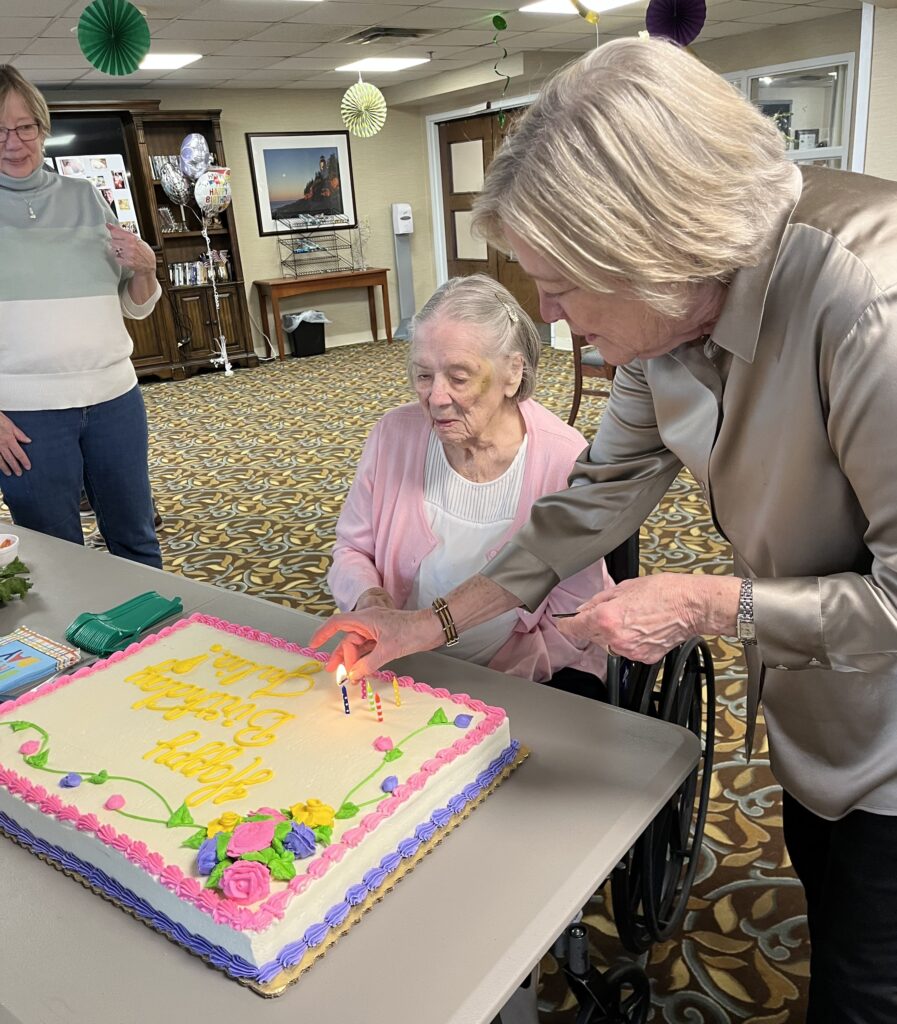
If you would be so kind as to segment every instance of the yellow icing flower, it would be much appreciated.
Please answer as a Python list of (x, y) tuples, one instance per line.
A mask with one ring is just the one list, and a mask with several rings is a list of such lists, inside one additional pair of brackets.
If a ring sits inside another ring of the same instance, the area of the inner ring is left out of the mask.
[(334, 808), (323, 803), (317, 799), (311, 798), (305, 803), (297, 803), (290, 808), (291, 815), (295, 821), (305, 824), (310, 828), (333, 825), (335, 812)]
[(234, 812), (229, 811), (224, 813), (207, 825), (207, 837), (212, 838), (220, 832), (225, 832), (232, 831), (242, 821), (242, 817)]

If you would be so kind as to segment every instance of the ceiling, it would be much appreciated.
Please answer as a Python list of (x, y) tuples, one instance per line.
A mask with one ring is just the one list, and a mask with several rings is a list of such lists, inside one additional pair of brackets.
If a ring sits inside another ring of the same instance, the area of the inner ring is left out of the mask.
[[(384, 88), (475, 65), (494, 65), (502, 50), (495, 44), (491, 16), (501, 10), (509, 27), (499, 35), (500, 45), (511, 55), (533, 51), (578, 52), (595, 46), (595, 29), (578, 16), (523, 14), (515, 9), (527, 0), (517, 0), (510, 10), (493, 0), (431, 0), (422, 4), (412, 0), (325, 0), (319, 3), (287, 0), (136, 0), (150, 23), (153, 52), (200, 52), (203, 59), (177, 71), (139, 71), (126, 78), (111, 78), (92, 68), (79, 50), (75, 29), (87, 0), (0, 0), (0, 63), (13, 63), (36, 84), (56, 89), (134, 86), (220, 88), (338, 89), (353, 81), (353, 74), (333, 71), (336, 66), (370, 56), (432, 56), (432, 62), (398, 73), (365, 74), (365, 78)], [(861, 7), (861, 0), (820, 0), (786, 3), (775, 0), (707, 0), (708, 16), (700, 41), (834, 15)], [(600, 15), (600, 39), (633, 34), (644, 28), (645, 0)], [(346, 41), (350, 36), (375, 26), (418, 31), (417, 39), (376, 41), (363, 45)]]

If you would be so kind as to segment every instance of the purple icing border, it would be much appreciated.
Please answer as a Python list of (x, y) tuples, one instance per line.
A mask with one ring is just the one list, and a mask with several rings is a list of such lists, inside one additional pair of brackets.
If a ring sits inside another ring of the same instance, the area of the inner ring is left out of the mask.
[(322, 922), (308, 927), (302, 938), (283, 947), (275, 959), (259, 968), (184, 928), (101, 870), (63, 849), (38, 838), (0, 811), (0, 829), (21, 845), (62, 867), (81, 875), (93, 889), (109, 897), (165, 935), (235, 978), (264, 983), (270, 982), (284, 970), (296, 966), (308, 951), (323, 942), (331, 928), (339, 926), (356, 906), (377, 890), (405, 859), (414, 857), (421, 846), (494, 783), (495, 779), (517, 759), (520, 743), (512, 739), (510, 746), (443, 808), (439, 808), (391, 853), (384, 856), (379, 865), (364, 874), (361, 882), (350, 886), (343, 901), (328, 910)]

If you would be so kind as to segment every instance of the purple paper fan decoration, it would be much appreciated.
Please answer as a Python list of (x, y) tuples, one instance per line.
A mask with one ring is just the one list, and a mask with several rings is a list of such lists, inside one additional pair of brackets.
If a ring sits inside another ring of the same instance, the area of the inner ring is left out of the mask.
[(681, 46), (687, 46), (697, 38), (705, 24), (706, 16), (706, 7), (705, 0), (650, 0), (646, 14), (646, 28), (651, 36), (664, 37), (672, 40)]

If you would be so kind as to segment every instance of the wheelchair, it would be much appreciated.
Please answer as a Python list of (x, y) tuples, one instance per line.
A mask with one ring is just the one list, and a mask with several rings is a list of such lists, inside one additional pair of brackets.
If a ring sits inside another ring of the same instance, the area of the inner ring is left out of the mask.
[[(609, 878), (614, 918), (621, 944), (630, 954), (641, 955), (654, 943), (668, 940), (682, 924), (699, 861), (711, 784), (715, 733), (715, 674), (709, 647), (700, 637), (693, 637), (653, 665), (636, 664), (616, 655), (609, 656), (606, 684), (609, 704), (688, 728), (701, 742), (701, 757), (694, 769), (615, 868)], [(579, 1005), (575, 1024), (645, 1024), (650, 1006), (650, 985), (644, 969), (636, 962), (619, 964), (602, 973), (590, 963), (587, 930), (575, 922), (559, 937), (552, 950)], [(511, 999), (497, 1019), (503, 1024), (538, 1024), (534, 978)], [(639, 545), (637, 533), (605, 558), (609, 573), (616, 583), (639, 575)]]

